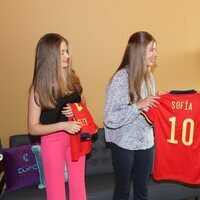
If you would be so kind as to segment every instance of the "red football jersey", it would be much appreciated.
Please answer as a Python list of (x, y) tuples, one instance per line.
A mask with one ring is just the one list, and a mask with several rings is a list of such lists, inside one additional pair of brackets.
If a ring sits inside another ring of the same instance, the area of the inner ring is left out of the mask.
[(190, 94), (172, 94), (170, 93), (162, 95), (156, 108), (151, 108), (147, 111), (143, 111), (142, 113), (150, 123), (154, 124), (155, 140), (155, 157), (153, 169), (153, 176), (155, 180), (175, 180), (191, 184), (200, 184), (200, 94), (195, 92)]
[(74, 115), (73, 120), (79, 121), (81, 124), (81, 130), (78, 134), (72, 135), (70, 135), (71, 151), (72, 160), (74, 161), (78, 160), (79, 157), (83, 155), (85, 155), (91, 151), (91, 147), (92, 143), (91, 140), (88, 139), (84, 140), (81, 139), (81, 135), (84, 134), (92, 135), (96, 133), (98, 131), (98, 127), (94, 121), (91, 114), (90, 113), (86, 106), (81, 102), (77, 103), (71, 103), (69, 104), (71, 107)]

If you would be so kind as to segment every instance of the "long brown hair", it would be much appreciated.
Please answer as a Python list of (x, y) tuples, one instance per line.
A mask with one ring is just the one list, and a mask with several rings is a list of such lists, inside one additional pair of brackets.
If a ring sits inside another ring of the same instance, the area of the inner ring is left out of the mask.
[(141, 89), (143, 80), (145, 80), (147, 86), (148, 94), (152, 96), (152, 90), (150, 78), (150, 72), (147, 66), (145, 58), (146, 54), (146, 48), (149, 43), (155, 40), (152, 35), (146, 32), (142, 31), (135, 33), (131, 35), (128, 41), (128, 43), (125, 50), (123, 58), (119, 67), (116, 72), (124, 68), (128, 68), (129, 85), (129, 89), (130, 101), (132, 104), (134, 102), (134, 98), (136, 95), (138, 99), (141, 99)]
[(82, 94), (82, 87), (79, 79), (76, 75), (70, 64), (67, 68), (66, 76), (64, 74), (61, 65), (60, 43), (64, 41), (68, 47), (69, 46), (68, 42), (65, 38), (58, 34), (54, 33), (49, 33), (43, 36), (42, 36), (38, 43), (36, 47), (36, 51), (34, 71), (32, 83), (31, 87), (34, 87), (35, 100), (37, 104), (43, 108), (55, 108), (57, 98), (61, 97), (67, 94), (68, 92), (73, 93), (77, 93)]

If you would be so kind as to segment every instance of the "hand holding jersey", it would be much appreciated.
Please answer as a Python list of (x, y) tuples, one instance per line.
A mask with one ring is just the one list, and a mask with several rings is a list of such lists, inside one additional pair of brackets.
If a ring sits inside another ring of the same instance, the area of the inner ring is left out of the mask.
[(84, 103), (80, 102), (78, 103), (70, 103), (69, 106), (71, 107), (73, 114), (72, 120), (79, 122), (80, 126), (81, 124), (81, 130), (77, 133), (80, 133), (82, 139), (90, 139), (92, 135), (96, 133), (98, 129), (98, 127), (95, 123), (92, 117), (92, 116)]
[(79, 155), (84, 155), (90, 152), (92, 143), (91, 140), (91, 136), (96, 133), (97, 133), (98, 129), (98, 127), (94, 121), (92, 117), (92, 116), (84, 103), (80, 102), (78, 103), (71, 103), (69, 104), (73, 112), (74, 116), (69, 120), (74, 120), (80, 123), (81, 125), (81, 129), (78, 133), (74, 135), (70, 135), (71, 148), (72, 160), (76, 160), (81, 156)]
[(158, 101), (157, 100), (161, 97), (155, 96), (149, 96), (145, 98), (140, 100), (136, 103), (137, 108), (139, 109), (143, 109), (149, 107), (156, 107), (156, 104), (158, 104)]

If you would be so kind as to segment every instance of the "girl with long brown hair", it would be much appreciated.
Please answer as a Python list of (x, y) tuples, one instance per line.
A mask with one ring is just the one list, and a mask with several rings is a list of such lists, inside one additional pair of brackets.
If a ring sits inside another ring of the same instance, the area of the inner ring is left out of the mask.
[(81, 124), (76, 121), (68, 121), (68, 117), (74, 116), (70, 106), (65, 106), (69, 103), (73, 103), (80, 102), (82, 97), (82, 87), (79, 79), (70, 65), (70, 60), (68, 42), (65, 38), (58, 34), (54, 33), (50, 33), (43, 36), (39, 41), (36, 48), (35, 65), (33, 79), (30, 89), (29, 96), (28, 119), (28, 129), (31, 135), (41, 135), (41, 152), (44, 171), (47, 199), (48, 200), (66, 200), (64, 177), (64, 166), (66, 161), (68, 170), (69, 194), (70, 200), (86, 200), (85, 181), (85, 155), (81, 155), (78, 160), (74, 162), (71, 158), (71, 149), (76, 147), (71, 145), (70, 140), (71, 135), (78, 133), (81, 128)]
[(153, 138), (153, 129), (146, 121), (144, 117), (140, 114), (141, 110), (156, 105), (157, 101), (155, 96), (155, 87), (153, 75), (151, 74), (150, 69), (153, 65), (157, 56), (157, 45), (153, 36), (146, 32), (142, 31), (133, 34), (129, 39), (121, 64), (109, 82), (106, 92), (106, 97), (104, 115), (104, 122), (106, 141), (111, 143), (112, 154), (115, 177), (115, 186), (113, 196), (113, 200), (128, 200), (129, 196), (131, 177), (133, 177), (133, 182), (134, 200), (148, 200), (148, 181), (152, 165), (154, 139)]

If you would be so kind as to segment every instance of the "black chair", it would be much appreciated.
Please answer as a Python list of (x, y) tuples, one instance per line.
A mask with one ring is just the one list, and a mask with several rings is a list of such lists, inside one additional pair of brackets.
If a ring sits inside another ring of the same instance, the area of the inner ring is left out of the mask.
[(19, 135), (14, 135), (10, 136), (9, 141), (9, 147), (16, 147), (21, 146), (26, 144), (30, 144), (30, 142), (33, 143), (40, 143), (40, 136), (32, 136), (28, 134), (17, 134)]

